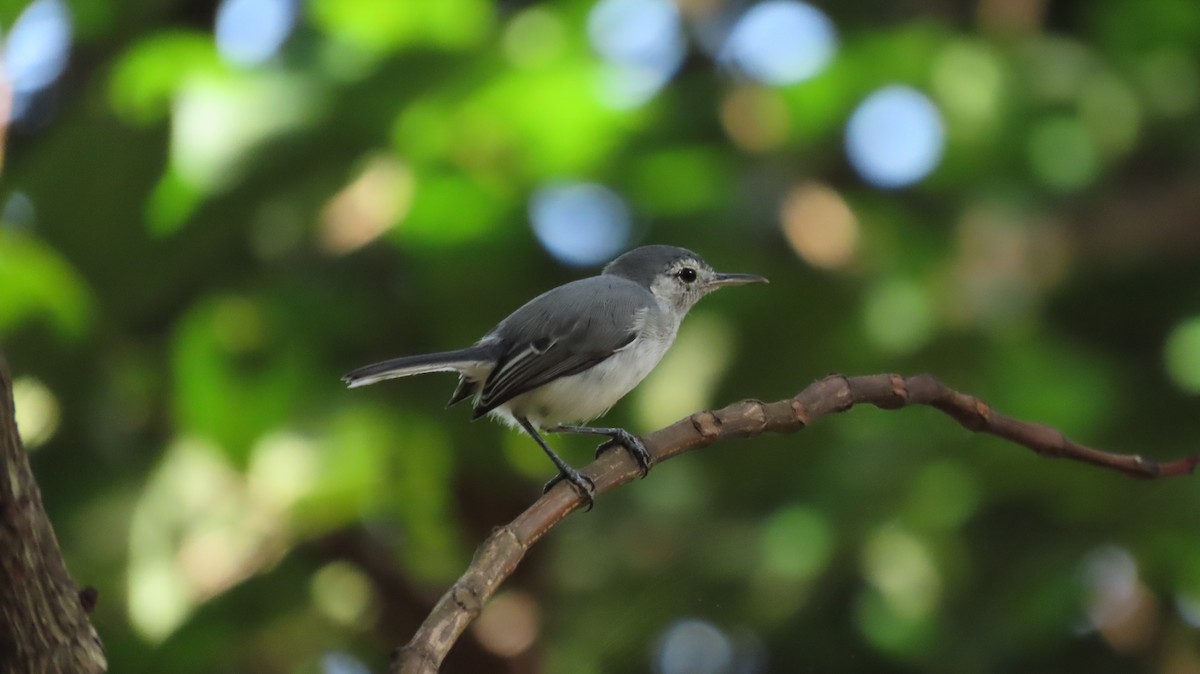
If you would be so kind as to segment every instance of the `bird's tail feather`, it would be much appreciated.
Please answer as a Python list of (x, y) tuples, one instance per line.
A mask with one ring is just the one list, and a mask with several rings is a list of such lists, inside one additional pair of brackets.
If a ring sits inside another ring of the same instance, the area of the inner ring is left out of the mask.
[(342, 377), (342, 381), (352, 388), (364, 386), (384, 380), (440, 371), (461, 371), (467, 367), (488, 360), (492, 357), (490, 350), (485, 347), (476, 346), (460, 350), (395, 358), (359, 368)]

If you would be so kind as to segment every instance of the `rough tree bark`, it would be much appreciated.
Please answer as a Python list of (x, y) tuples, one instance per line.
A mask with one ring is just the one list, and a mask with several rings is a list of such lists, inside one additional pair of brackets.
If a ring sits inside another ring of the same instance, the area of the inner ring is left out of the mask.
[(0, 355), (0, 521), (0, 672), (7, 674), (89, 674), (106, 672), (106, 658), (98, 635), (88, 619), (87, 611), (94, 599), (94, 591), (80, 589), (70, 577), (19, 436), (15, 419), (11, 384), (5, 363)]

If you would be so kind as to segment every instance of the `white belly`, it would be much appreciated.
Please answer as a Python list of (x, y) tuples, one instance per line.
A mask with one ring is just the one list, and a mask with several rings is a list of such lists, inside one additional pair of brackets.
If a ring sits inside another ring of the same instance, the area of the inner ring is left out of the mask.
[(533, 391), (517, 396), (491, 413), (511, 423), (513, 415), (524, 416), (540, 428), (557, 424), (585, 422), (602, 415), (646, 377), (658, 364), (671, 343), (670, 339), (648, 339), (644, 335), (625, 348), (589, 370), (556, 380)]

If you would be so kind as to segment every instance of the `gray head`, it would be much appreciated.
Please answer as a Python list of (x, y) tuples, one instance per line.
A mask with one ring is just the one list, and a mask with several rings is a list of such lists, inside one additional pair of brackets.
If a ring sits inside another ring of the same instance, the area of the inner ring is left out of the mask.
[(621, 277), (635, 282), (649, 290), (661, 302), (681, 312), (685, 312), (705, 295), (721, 287), (759, 283), (768, 283), (767, 279), (757, 275), (715, 272), (705, 260), (695, 253), (683, 248), (661, 245), (650, 245), (628, 251), (611, 262), (603, 269), (603, 274)]

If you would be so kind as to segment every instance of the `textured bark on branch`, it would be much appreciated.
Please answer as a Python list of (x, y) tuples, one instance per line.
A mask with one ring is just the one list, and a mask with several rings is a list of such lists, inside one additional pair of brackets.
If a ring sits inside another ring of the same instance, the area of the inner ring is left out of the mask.
[[(981, 399), (953, 390), (929, 374), (912, 377), (884, 374), (856, 377), (832, 375), (812, 384), (792, 398), (767, 404), (756, 400), (741, 401), (719, 410), (698, 412), (642, 439), (656, 463), (730, 437), (751, 437), (765, 432), (792, 433), (823, 416), (844, 411), (863, 403), (887, 410), (913, 405), (928, 405), (944, 413), (971, 431), (992, 434), (1027, 448), (1044, 457), (1068, 459), (1142, 478), (1156, 478), (1191, 474), (1200, 460), (1200, 454), (1165, 463), (1156, 463), (1134, 455), (1113, 454), (1074, 443), (1053, 427), (1017, 420), (995, 412)], [(396, 651), (389, 674), (434, 674), (451, 648), (500, 585), (515, 569), (528, 549), (568, 514), (582, 505), (576, 490), (562, 482), (508, 524), (495, 530), (479, 547), (468, 569), (442, 597), (410, 641)], [(593, 479), (599, 495), (639, 477), (639, 468), (625, 451), (609, 451), (581, 471)]]
[(2, 358), (0, 358), (0, 480), (0, 672), (7, 674), (93, 674), (107, 671), (106, 658), (98, 636), (88, 618), (85, 603), (95, 601), (94, 590), (79, 590), (69, 575), (53, 530), (43, 506), (40, 491), (34, 479), (16, 427), (11, 384)]

